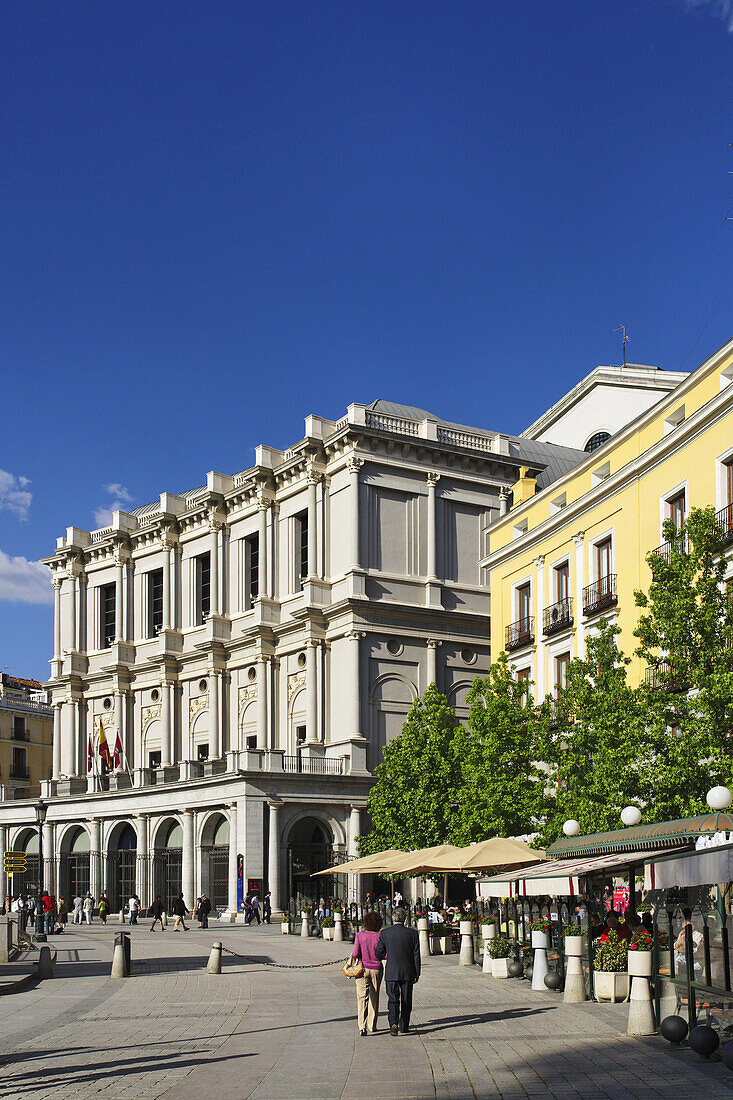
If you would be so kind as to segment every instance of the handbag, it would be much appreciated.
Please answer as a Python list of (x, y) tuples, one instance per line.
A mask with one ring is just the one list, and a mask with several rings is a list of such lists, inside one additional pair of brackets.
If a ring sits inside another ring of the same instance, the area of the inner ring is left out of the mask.
[(361, 960), (356, 959), (352, 956), (350, 956), (343, 965), (342, 970), (345, 977), (350, 978), (359, 978), (363, 976), (364, 972), (364, 968)]

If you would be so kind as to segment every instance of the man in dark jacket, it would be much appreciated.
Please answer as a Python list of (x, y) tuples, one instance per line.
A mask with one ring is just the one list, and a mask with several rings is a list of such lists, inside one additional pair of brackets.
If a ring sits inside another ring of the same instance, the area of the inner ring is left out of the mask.
[(199, 908), (199, 919), (202, 928), (208, 928), (208, 917), (212, 907), (210, 901), (204, 892), (201, 897)]
[(154, 931), (156, 923), (160, 923), (161, 930), (165, 930), (162, 918), (164, 910), (160, 894), (156, 894), (155, 899), (150, 908), (150, 914), (153, 918), (153, 922), (151, 926), (151, 931)]
[(388, 1016), (391, 1036), (397, 1036), (398, 1030), (403, 1033), (408, 1033), (412, 1006), (413, 985), (419, 980), (421, 965), (419, 939), (416, 931), (405, 927), (406, 913), (404, 909), (399, 908), (393, 911), (393, 926), (382, 929), (375, 950), (375, 955), (380, 961), (386, 958), (385, 979), (388, 1002)]
[(179, 931), (179, 923), (185, 932), (189, 929), (185, 924), (185, 917), (187, 910), (182, 894), (174, 901), (173, 910), (175, 916), (174, 931)]

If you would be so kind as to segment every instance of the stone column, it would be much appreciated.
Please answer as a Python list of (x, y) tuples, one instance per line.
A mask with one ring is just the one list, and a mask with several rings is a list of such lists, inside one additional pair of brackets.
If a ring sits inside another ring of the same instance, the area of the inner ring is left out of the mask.
[(352, 455), (346, 464), (350, 476), (349, 499), (349, 517), (351, 568), (360, 569), (360, 558), (359, 499), (360, 494), (359, 483), (359, 472), (364, 463), (363, 459)]
[(71, 572), (69, 575), (71, 592), (70, 597), (69, 627), (68, 632), (69, 648), (71, 652), (77, 652), (77, 617), (78, 595), (78, 579), (75, 573)]
[(319, 740), (317, 724), (318, 714), (317, 704), (318, 700), (317, 651), (318, 642), (311, 640), (307, 642), (306, 691), (306, 740), (311, 741)]
[(273, 913), (280, 911), (281, 907), (280, 858), (280, 836), (279, 813), (284, 803), (277, 800), (269, 800), (269, 829), (268, 852), (268, 877), (267, 886), (271, 893), (271, 902)]
[(431, 638), (427, 640), (427, 686), (434, 684), (438, 687), (437, 660), (437, 648), (442, 645), (442, 641)]
[(62, 725), (61, 721), (62, 709), (62, 704), (59, 702), (54, 702), (53, 707), (53, 745), (52, 768), (52, 778), (56, 781), (61, 773), (62, 745)]
[(268, 708), (268, 659), (264, 656), (260, 655), (257, 660), (257, 745), (260, 749), (268, 747), (268, 730), (267, 726)]
[(426, 602), (428, 606), (440, 606), (441, 602), (439, 583), (437, 575), (437, 522), (436, 489), (440, 476), (437, 472), (430, 472), (427, 476), (427, 573)]
[(190, 908), (195, 904), (194, 888), (194, 814), (192, 810), (186, 809), (183, 813), (182, 873), (182, 890), (185, 903)]
[(499, 488), (499, 515), (502, 516), (508, 514), (509, 508), (510, 490), (505, 487)]
[(221, 745), (220, 696), (220, 673), (212, 669), (209, 674), (209, 750), (211, 759), (218, 759), (222, 756)]
[(54, 836), (54, 829), (53, 824), (47, 821), (42, 827), (43, 839), (43, 883), (48, 892), (52, 894), (56, 894), (54, 879), (54, 865), (55, 861)]
[(4, 911), (4, 906), (7, 889), (7, 876), (1, 868), (2, 862), (7, 849), (7, 831), (5, 825), (0, 825), (0, 911)]
[(268, 542), (268, 517), (269, 501), (261, 492), (257, 497), (258, 519), (258, 568), (259, 572), (258, 583), (258, 591), (260, 596), (269, 597), (269, 565)]
[(61, 587), (62, 581), (60, 576), (54, 576), (53, 580), (54, 596), (54, 658), (57, 659), (61, 657), (62, 651), (61, 622)]
[(537, 666), (535, 677), (535, 684), (536, 702), (540, 703), (545, 698), (546, 684), (545, 674), (546, 654), (543, 638), (543, 619), (545, 604), (544, 581), (544, 555), (540, 555), (534, 560), (535, 570), (535, 591), (536, 613), (535, 635), (536, 643), (535, 649)]
[(237, 825), (237, 802), (233, 801), (229, 807), (229, 846), (228, 869), (228, 908), (231, 913), (236, 913), (238, 909), (237, 870), (237, 838), (238, 834)]
[(152, 900), (149, 893), (148, 872), (148, 816), (141, 813), (135, 816), (137, 836), (136, 869), (136, 893), (140, 899), (142, 910), (146, 909)]
[(67, 777), (75, 776), (76, 772), (76, 724), (75, 719), (76, 705), (75, 701), (67, 700), (62, 704), (61, 723), (61, 774)]
[(162, 543), (163, 551), (163, 595), (162, 626), (164, 630), (171, 629), (172, 623), (171, 617), (172, 595), (171, 591), (172, 565), (175, 544), (169, 540), (164, 539)]
[(346, 734), (348, 738), (361, 737), (360, 721), (361, 717), (360, 704), (360, 640), (366, 636), (363, 631), (350, 631), (345, 637), (350, 647), (350, 670), (348, 678), (348, 697), (350, 706), (347, 718)]
[(583, 612), (583, 590), (585, 582), (584, 532), (580, 532), (572, 537), (575, 545), (576, 602), (574, 613), (574, 618), (577, 625), (575, 630), (576, 646), (575, 657), (585, 659), (585, 636), (582, 622)]
[(123, 559), (119, 555), (115, 557), (116, 570), (115, 593), (115, 642), (124, 641), (124, 599), (125, 595), (124, 574), (125, 572)]
[(173, 741), (172, 720), (172, 683), (166, 679), (161, 686), (162, 695), (161, 714), (161, 765), (168, 766), (172, 764), (172, 745)]
[(358, 850), (356, 840), (361, 833), (361, 807), (352, 805), (350, 812), (349, 827), (349, 855), (355, 859), (358, 855)]
[(220, 534), (221, 526), (219, 522), (212, 519), (209, 524), (211, 536), (210, 563), (210, 614), (216, 616), (220, 615), (219, 572)]
[(312, 471), (307, 474), (308, 489), (307, 494), (308, 500), (307, 505), (308, 527), (308, 576), (319, 576), (317, 557), (317, 488), (321, 476)]
[(99, 898), (102, 887), (101, 864), (102, 851), (101, 828), (101, 819), (93, 818), (90, 822), (90, 892), (95, 899)]

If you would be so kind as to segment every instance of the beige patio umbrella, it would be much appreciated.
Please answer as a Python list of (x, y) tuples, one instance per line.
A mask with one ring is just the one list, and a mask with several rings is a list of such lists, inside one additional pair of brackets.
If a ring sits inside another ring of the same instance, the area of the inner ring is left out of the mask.
[[(443, 844), (437, 846), (402, 854), (386, 862), (385, 866), (391, 876), (402, 874), (428, 874), (435, 869), (435, 861), (441, 857), (445, 857), (449, 862), (457, 859), (461, 849), (449, 844)], [(447, 898), (447, 873), (443, 874), (443, 896), (445, 905)]]
[(451, 853), (436, 856), (432, 864), (432, 870), (448, 872), (474, 872), (492, 869), (501, 870), (536, 863), (546, 859), (544, 850), (533, 848), (523, 841), (512, 838), (495, 837), (468, 846)]
[(393, 858), (406, 855), (399, 849), (390, 849), (382, 852), (374, 853), (370, 855), (332, 866), (321, 871), (313, 873), (312, 877), (320, 875), (349, 873), (347, 874), (372, 873), (382, 873), (384, 863)]

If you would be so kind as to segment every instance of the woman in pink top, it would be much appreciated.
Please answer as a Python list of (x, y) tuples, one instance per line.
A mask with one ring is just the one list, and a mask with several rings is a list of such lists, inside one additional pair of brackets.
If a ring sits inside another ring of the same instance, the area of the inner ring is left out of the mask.
[(370, 911), (364, 915), (363, 928), (356, 936), (352, 953), (353, 958), (361, 960), (364, 970), (363, 976), (356, 979), (357, 1010), (360, 1034), (365, 1037), (368, 1028), (371, 1032), (375, 1032), (379, 1006), (379, 988), (382, 976), (382, 964), (376, 957), (374, 952), (382, 925), (382, 919), (378, 912)]

